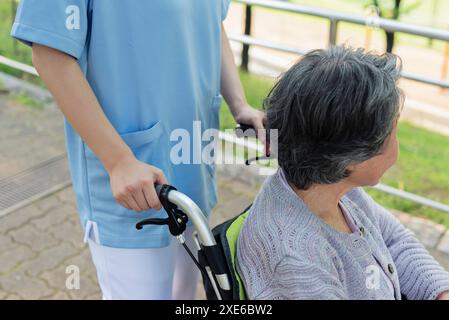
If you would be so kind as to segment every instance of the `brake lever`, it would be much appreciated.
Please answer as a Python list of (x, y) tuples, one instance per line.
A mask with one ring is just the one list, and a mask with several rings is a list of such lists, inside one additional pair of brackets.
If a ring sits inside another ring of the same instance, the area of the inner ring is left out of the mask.
[(136, 228), (137, 230), (141, 230), (142, 229), (144, 225), (154, 224), (155, 225), (168, 225), (169, 220), (167, 219), (169, 218), (164, 219), (154, 218), (150, 219), (146, 219), (141, 221), (136, 224)]
[(181, 234), (185, 231), (188, 220), (188, 216), (174, 204), (171, 203), (168, 199), (168, 194), (172, 191), (177, 189), (172, 186), (168, 185), (159, 185), (155, 186), (160, 201), (168, 216), (168, 218), (162, 219), (158, 218), (154, 218), (146, 219), (141, 221), (136, 224), (136, 229), (140, 230), (146, 225), (168, 225), (170, 233), (174, 236), (177, 236)]

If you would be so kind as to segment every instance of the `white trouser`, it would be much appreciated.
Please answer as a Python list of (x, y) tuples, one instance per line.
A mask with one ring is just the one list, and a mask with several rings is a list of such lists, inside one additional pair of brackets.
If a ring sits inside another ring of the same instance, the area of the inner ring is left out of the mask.
[[(140, 249), (127, 249), (106, 247), (98, 244), (91, 231), (88, 242), (92, 258), (97, 271), (98, 281), (105, 300), (124, 300), (128, 299), (143, 300), (162, 300), (178, 299), (191, 300), (195, 299), (198, 280), (199, 271), (185, 250), (176, 238), (173, 238), (170, 245), (164, 248)], [(184, 234), (186, 243), (196, 257), (197, 251), (193, 238), (194, 226), (188, 226)]]

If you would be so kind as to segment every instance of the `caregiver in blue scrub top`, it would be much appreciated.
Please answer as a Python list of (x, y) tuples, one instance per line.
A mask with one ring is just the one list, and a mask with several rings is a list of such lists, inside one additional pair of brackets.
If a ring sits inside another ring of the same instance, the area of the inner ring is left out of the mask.
[[(165, 216), (152, 184), (170, 183), (192, 198), (207, 215), (216, 203), (215, 169), (212, 163), (189, 161), (175, 164), (170, 158), (170, 152), (179, 137), (172, 136), (179, 128), (189, 133), (192, 140), (202, 138), (195, 136), (211, 128), (217, 128), (222, 95), (228, 104), (236, 121), (263, 128), (263, 113), (254, 109), (247, 104), (238, 76), (227, 36), (222, 25), (228, 10), (230, 0), (21, 0), (12, 30), (12, 36), (33, 47), (33, 63), (65, 116), (65, 130), (71, 175), (81, 220), (97, 272), (104, 299), (194, 299), (198, 280), (198, 273), (187, 255), (169, 234), (166, 226), (150, 226), (137, 233), (134, 225), (143, 218)], [(192, 225), (186, 231), (187, 243), (192, 245)], [(199, 121), (201, 132), (195, 131), (193, 121)]]

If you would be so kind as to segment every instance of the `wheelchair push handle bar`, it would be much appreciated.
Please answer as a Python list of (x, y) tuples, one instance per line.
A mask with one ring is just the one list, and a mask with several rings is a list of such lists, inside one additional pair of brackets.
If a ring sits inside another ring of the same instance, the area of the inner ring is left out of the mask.
[(154, 185), (156, 193), (158, 196), (159, 198), (161, 193), (161, 192), (163, 188), (163, 185), (154, 184), (156, 185)]
[(182, 234), (185, 230), (188, 220), (191, 220), (198, 235), (198, 240), (202, 248), (209, 252), (209, 260), (210, 268), (215, 275), (219, 287), (224, 290), (230, 290), (230, 282), (220, 262), (220, 248), (217, 244), (212, 232), (209, 227), (208, 222), (200, 208), (186, 195), (176, 190), (173, 186), (167, 185), (155, 185), (155, 189), (163, 207), (167, 213), (168, 218), (164, 219), (151, 218), (141, 221), (136, 224), (136, 229), (141, 230), (144, 225), (168, 225), (170, 233), (183, 243)]
[(200, 242), (205, 246), (216, 246), (216, 241), (209, 227), (208, 222), (201, 209), (197, 206), (195, 202), (186, 195), (180, 192), (173, 186), (164, 184), (165, 185), (155, 185), (156, 192), (163, 207), (167, 213), (168, 217), (164, 219), (158, 218), (151, 218), (140, 221), (136, 225), (136, 229), (141, 230), (146, 225), (168, 225), (170, 233), (174, 236), (180, 236), (185, 231), (188, 220), (191, 220), (198, 234)]
[[(239, 125), (235, 128), (235, 132), (237, 136), (237, 137), (241, 138), (242, 137), (256, 137), (257, 133), (258, 133), (254, 126), (253, 125), (243, 124), (237, 124)], [(269, 144), (270, 138), (269, 129), (266, 129), (266, 133), (265, 131), (266, 136), (266, 140)]]
[(236, 130), (241, 130), (243, 134), (243, 136), (248, 136), (246, 135), (245, 134), (247, 130), (251, 130), (255, 131), (255, 130), (254, 126), (246, 124), (239, 124), (236, 128)]
[[(257, 131), (254, 126), (246, 124), (239, 124), (235, 129), (235, 133), (238, 138), (244, 138), (248, 137), (255, 138), (257, 134)], [(264, 150), (266, 150), (265, 154), (261, 156), (257, 156), (246, 160), (245, 163), (246, 165), (250, 165), (252, 162), (262, 160), (268, 160), (273, 159), (275, 158), (273, 154), (271, 154), (270, 147), (269, 147), (271, 143), (270, 138), (271, 138), (270, 133), (270, 129), (266, 129), (265, 136), (266, 134), (266, 143), (268, 147)]]

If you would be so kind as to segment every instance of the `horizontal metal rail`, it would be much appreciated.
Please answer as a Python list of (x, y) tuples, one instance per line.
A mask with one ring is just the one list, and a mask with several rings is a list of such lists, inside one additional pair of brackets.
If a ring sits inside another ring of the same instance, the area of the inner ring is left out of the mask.
[(371, 188), (403, 199), (411, 201), (415, 203), (435, 209), (444, 212), (449, 213), (449, 205), (444, 204), (418, 195), (401, 190), (379, 183)]
[(373, 20), (376, 27), (388, 31), (404, 33), (445, 41), (449, 41), (449, 31), (430, 27), (411, 24), (389, 19), (381, 18), (374, 19), (371, 17), (367, 17), (344, 13), (332, 10), (298, 4), (294, 3), (270, 0), (232, 0), (235, 2), (250, 5), (280, 10), (283, 11), (307, 15), (324, 18), (330, 20), (346, 22), (360, 25), (369, 26), (373, 25)]
[[(282, 11), (318, 17), (330, 20), (329, 40), (329, 44), (336, 44), (338, 22), (344, 22), (371, 27), (375, 26), (386, 31), (399, 32), (449, 42), (449, 31), (447, 30), (415, 25), (382, 18), (376, 18), (353, 15), (320, 8), (312, 7), (293, 3), (269, 0), (232, 0), (235, 2), (250, 5), (274, 9)], [(301, 55), (303, 55), (310, 50), (285, 45), (270, 41), (255, 38), (248, 35), (239, 35), (233, 34), (229, 36), (230, 40), (251, 46), (256, 46), (279, 51)], [(449, 88), (449, 81), (441, 80), (405, 71), (400, 74), (403, 78), (427, 84), (438, 86), (442, 88)]]
[(33, 67), (23, 63), (4, 57), (5, 56), (0, 56), (0, 64), (2, 64), (21, 71), (24, 72), (37, 76), (38, 76), (38, 74), (37, 70)]
[[(293, 54), (302, 55), (306, 54), (309, 50), (288, 46), (286, 46), (272, 41), (259, 39), (250, 36), (242, 35), (231, 34), (227, 37), (232, 41), (259, 47), (280, 51)], [(446, 81), (432, 78), (405, 71), (401, 71), (401, 76), (402, 78), (411, 80), (427, 84), (438, 86), (444, 88), (449, 88), (449, 81)]]

